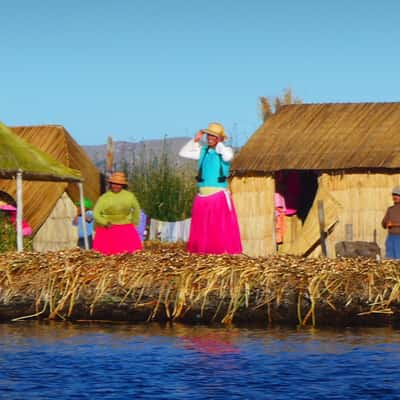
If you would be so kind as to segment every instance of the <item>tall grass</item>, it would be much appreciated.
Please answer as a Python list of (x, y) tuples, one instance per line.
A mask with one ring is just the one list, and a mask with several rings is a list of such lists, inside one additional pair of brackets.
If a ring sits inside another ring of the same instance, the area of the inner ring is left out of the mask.
[(129, 184), (129, 189), (134, 192), (142, 208), (146, 214), (152, 218), (164, 221), (177, 221), (190, 217), (192, 202), (196, 192), (194, 176), (196, 175), (196, 167), (195, 163), (189, 163), (182, 160), (178, 159), (178, 155), (172, 154), (169, 150), (165, 137), (161, 152), (149, 151), (144, 144), (138, 148), (137, 154), (133, 155), (131, 163), (123, 162), (123, 170), (127, 173)]

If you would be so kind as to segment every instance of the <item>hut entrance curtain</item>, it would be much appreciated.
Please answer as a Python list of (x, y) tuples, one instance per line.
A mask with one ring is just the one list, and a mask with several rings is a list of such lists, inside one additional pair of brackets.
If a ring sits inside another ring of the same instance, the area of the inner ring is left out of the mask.
[(320, 239), (320, 230), (318, 212), (318, 202), (321, 201), (323, 202), (325, 218), (325, 230), (328, 231), (339, 221), (339, 215), (342, 208), (341, 204), (325, 189), (323, 187), (319, 186), (318, 190), (311, 208), (300, 232), (297, 238), (287, 250), (285, 253), (297, 255), (305, 255), (317, 244)]

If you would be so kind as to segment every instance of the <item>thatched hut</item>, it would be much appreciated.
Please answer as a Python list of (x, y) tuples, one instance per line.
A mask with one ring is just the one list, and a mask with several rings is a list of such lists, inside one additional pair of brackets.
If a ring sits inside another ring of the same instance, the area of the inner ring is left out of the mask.
[[(33, 248), (38, 251), (57, 250), (76, 246), (77, 232), (71, 222), (76, 212), (75, 202), (79, 200), (79, 189), (76, 184), (66, 181), (61, 182), (37, 181), (24, 181), (24, 217), (29, 223), (33, 230)], [(101, 174), (85, 152), (70, 135), (64, 127), (57, 125), (11, 127), (13, 132), (30, 144), (41, 150), (64, 165), (75, 170), (79, 170), (84, 180), (84, 196), (94, 201), (99, 197), (101, 188)], [(0, 190), (6, 192), (15, 198), (16, 190), (16, 183), (12, 180), (0, 180)]]
[[(391, 189), (400, 183), (400, 103), (345, 103), (341, 104), (300, 104), (284, 106), (279, 112), (267, 120), (253, 135), (233, 160), (231, 186), (238, 214), (245, 253), (254, 256), (265, 256), (276, 252), (308, 256), (319, 256), (324, 249), (329, 257), (335, 257), (338, 243), (355, 241), (377, 243), (384, 255), (385, 230), (381, 228), (381, 221), (386, 209), (391, 203)], [(286, 227), (282, 244), (277, 245), (275, 235), (275, 193), (279, 190), (285, 193), (285, 184), (281, 185), (284, 189), (278, 187), (289, 176), (296, 176), (298, 184), (297, 197), (297, 210), (293, 215), (284, 217)]]

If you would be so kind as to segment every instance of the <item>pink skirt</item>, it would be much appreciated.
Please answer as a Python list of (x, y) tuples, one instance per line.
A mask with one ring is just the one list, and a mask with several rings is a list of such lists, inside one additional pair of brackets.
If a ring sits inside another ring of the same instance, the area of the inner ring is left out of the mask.
[(242, 253), (242, 246), (240, 236), (240, 232), (235, 209), (230, 193), (226, 191), (221, 191), (208, 196), (198, 195), (195, 197), (192, 209), (192, 216), (188, 246), (188, 251), (192, 253), (215, 254), (221, 254), (225, 253), (232, 254), (238, 254)]
[(142, 243), (135, 227), (133, 224), (125, 224), (123, 225), (113, 225), (109, 228), (101, 227), (96, 227), (95, 236), (93, 242), (93, 250), (97, 251), (103, 254), (108, 255), (127, 253), (133, 253), (142, 249)]

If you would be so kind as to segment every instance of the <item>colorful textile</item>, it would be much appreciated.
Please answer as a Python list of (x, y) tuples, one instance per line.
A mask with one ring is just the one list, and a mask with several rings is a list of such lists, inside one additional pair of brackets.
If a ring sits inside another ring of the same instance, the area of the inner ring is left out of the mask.
[(283, 172), (281, 171), (276, 174), (276, 180), (278, 188), (277, 190), (284, 198), (286, 207), (285, 214), (289, 216), (293, 215), (297, 213), (300, 199), (301, 191), (301, 183), (299, 173), (296, 171), (287, 171)]
[(121, 225), (112, 225), (108, 228), (104, 227), (96, 227), (96, 234), (93, 241), (93, 249), (105, 255), (109, 255), (127, 253), (133, 253), (142, 249), (142, 243), (135, 227), (131, 224), (125, 224)]
[(150, 225), (149, 240), (160, 240), (166, 242), (188, 241), (190, 228), (191, 220), (190, 218), (184, 220), (171, 222), (161, 221), (155, 219), (151, 219)]
[(284, 234), (286, 229), (285, 220), (286, 210), (286, 206), (284, 197), (280, 193), (276, 192), (274, 196), (275, 210), (275, 238), (278, 245), (283, 243)]
[(220, 191), (209, 196), (198, 195), (195, 197), (192, 209), (192, 217), (189, 240), (187, 248), (189, 252), (195, 253), (214, 254), (221, 254), (225, 253), (232, 254), (238, 254), (242, 253), (242, 248), (239, 227), (236, 213), (230, 193), (226, 191)]
[[(16, 227), (16, 207), (7, 204), (1, 206), (0, 209), (8, 213), (10, 218), (10, 223)], [(28, 222), (26, 220), (22, 220), (22, 233), (23, 237), (32, 235), (32, 229)]]
[(280, 211), (278, 213), (278, 210), (283, 210), (286, 214), (286, 205), (284, 196), (280, 193), (276, 192), (274, 195), (275, 214), (276, 215), (280, 214)]

